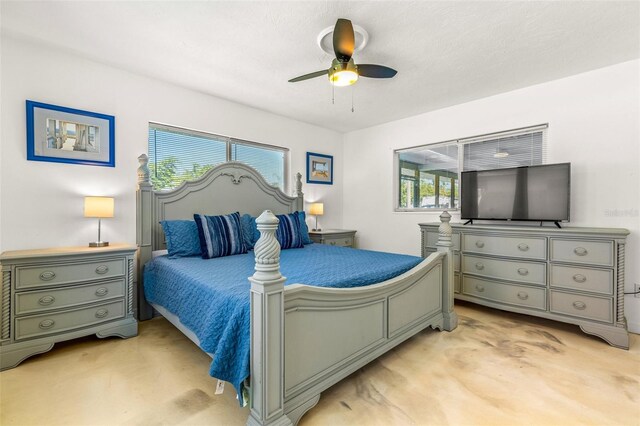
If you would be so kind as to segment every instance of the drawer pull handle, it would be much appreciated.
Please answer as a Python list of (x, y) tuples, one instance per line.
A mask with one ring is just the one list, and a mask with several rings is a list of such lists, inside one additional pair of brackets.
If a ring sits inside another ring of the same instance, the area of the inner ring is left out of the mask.
[(524, 268), (518, 268), (517, 272), (518, 272), (519, 275), (524, 276), (528, 275), (529, 272), (528, 269)]
[(527, 300), (529, 296), (528, 295), (526, 292), (522, 291), (517, 293), (517, 297), (521, 300)]
[(573, 276), (573, 280), (578, 283), (582, 283), (586, 282), (587, 278), (585, 275), (580, 274), (576, 274)]
[(582, 247), (577, 247), (575, 248), (574, 249), (574, 253), (579, 256), (584, 256), (588, 254), (588, 250)]
[(475, 243), (476, 247), (481, 248), (483, 248), (485, 244), (483, 243), (485, 242), (480, 241), (476, 241)]
[(55, 300), (55, 297), (53, 296), (48, 295), (41, 297), (38, 301), (38, 303), (43, 306), (47, 306), (52, 304)]
[(484, 292), (485, 289), (484, 286), (480, 285), (475, 285), (475, 289), (479, 292)]
[(95, 271), (98, 274), (103, 274), (107, 273), (109, 269), (108, 266), (104, 265), (101, 265), (97, 267)]
[(330, 245), (335, 246), (336, 244), (336, 242), (335, 241), (331, 241), (330, 244)]
[(103, 297), (103, 296), (107, 295), (109, 290), (107, 288), (103, 287), (96, 289), (95, 295), (99, 297)]
[(573, 307), (578, 310), (583, 310), (587, 307), (585, 303), (580, 301), (577, 301), (573, 302)]
[(108, 315), (109, 311), (106, 309), (99, 309), (95, 314), (96, 318), (104, 318)]
[(39, 327), (42, 329), (49, 329), (54, 326), (55, 322), (54, 320), (49, 319), (45, 319), (39, 323)]
[(529, 250), (529, 246), (528, 245), (524, 243), (521, 243), (517, 246), (520, 251), (527, 251)]
[(52, 271), (45, 271), (40, 274), (40, 279), (44, 281), (49, 281), (55, 278), (56, 274)]
[(475, 264), (476, 269), (481, 270), (485, 269), (484, 268), (484, 265), (480, 262), (479, 262)]

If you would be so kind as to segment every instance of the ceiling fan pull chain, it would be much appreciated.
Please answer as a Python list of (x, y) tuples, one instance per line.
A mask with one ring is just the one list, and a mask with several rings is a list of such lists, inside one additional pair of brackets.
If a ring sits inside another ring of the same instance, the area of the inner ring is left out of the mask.
[(351, 89), (351, 93), (352, 91), (351, 95), (353, 96), (351, 96), (352, 100), (351, 111), (353, 114), (354, 110), (354, 87), (352, 84)]
[(334, 106), (335, 102), (335, 87), (334, 85), (330, 85), (332, 86), (332, 103)]

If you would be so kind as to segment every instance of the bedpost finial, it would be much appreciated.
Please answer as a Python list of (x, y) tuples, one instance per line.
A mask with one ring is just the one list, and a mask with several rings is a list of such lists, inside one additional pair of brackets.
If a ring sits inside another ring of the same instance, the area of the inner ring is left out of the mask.
[(281, 248), (275, 236), (276, 231), (280, 220), (269, 210), (265, 210), (256, 220), (258, 230), (260, 231), (260, 237), (254, 247), (255, 261), (255, 271), (252, 282), (258, 281), (263, 283), (269, 281), (274, 281), (282, 278), (279, 268), (279, 260)]
[(148, 165), (148, 160), (149, 160), (147, 155), (143, 153), (138, 158), (139, 164), (140, 164), (137, 170), (138, 180), (138, 184), (150, 184), (150, 171)]
[(301, 196), (303, 195), (302, 190), (302, 175), (299, 171), (297, 174), (296, 172), (296, 194), (297, 196)]
[(452, 235), (453, 231), (450, 224), (451, 216), (447, 211), (443, 211), (440, 216), (441, 223), (438, 229), (439, 235), (437, 246), (449, 247), (453, 247), (452, 240)]

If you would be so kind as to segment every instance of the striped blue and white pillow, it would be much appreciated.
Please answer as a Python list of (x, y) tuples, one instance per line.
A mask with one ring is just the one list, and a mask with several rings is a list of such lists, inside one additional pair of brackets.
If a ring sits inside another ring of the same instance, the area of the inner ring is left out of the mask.
[(198, 228), (198, 232), (202, 251), (202, 258), (207, 259), (245, 253), (247, 252), (240, 223), (240, 214), (237, 212), (232, 214), (220, 216), (207, 216), (199, 214), (194, 214), (194, 219)]
[(300, 222), (298, 212), (284, 215), (277, 215), (279, 222), (276, 233), (276, 237), (281, 246), (281, 249), (298, 248), (304, 248), (303, 239), (300, 230)]

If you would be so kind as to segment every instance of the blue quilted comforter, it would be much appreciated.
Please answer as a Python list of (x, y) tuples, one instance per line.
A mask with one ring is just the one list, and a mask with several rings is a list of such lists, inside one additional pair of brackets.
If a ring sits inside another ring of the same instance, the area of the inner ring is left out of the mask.
[[(243, 381), (249, 376), (250, 351), (250, 284), (247, 278), (254, 273), (254, 253), (250, 253), (204, 260), (198, 257), (170, 259), (166, 256), (157, 257), (145, 265), (144, 274), (144, 289), (147, 300), (151, 303), (160, 305), (179, 317), (182, 323), (195, 333), (203, 350), (214, 355), (210, 370), (211, 376), (232, 383), (241, 397)], [(310, 244), (301, 249), (282, 250), (281, 255), (281, 273), (287, 278), (285, 285), (300, 283), (323, 287), (359, 287), (381, 282), (404, 273), (422, 261), (419, 257), (337, 247), (318, 244)]]

